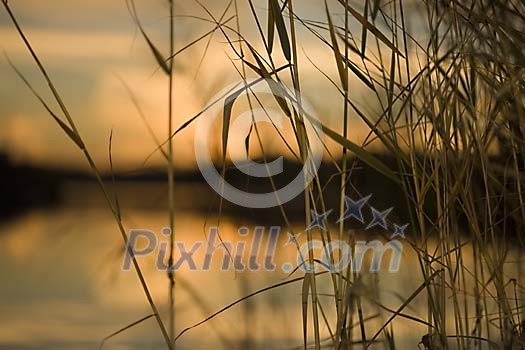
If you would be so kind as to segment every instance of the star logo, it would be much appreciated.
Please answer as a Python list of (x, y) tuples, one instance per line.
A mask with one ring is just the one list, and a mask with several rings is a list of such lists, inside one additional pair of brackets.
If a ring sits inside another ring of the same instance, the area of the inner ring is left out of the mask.
[(406, 239), (404, 230), (409, 226), (409, 224), (405, 224), (404, 226), (399, 226), (396, 224), (394, 224), (394, 232), (390, 238), (391, 239), (392, 239), (399, 236)]
[(362, 212), (362, 208), (371, 197), (371, 194), (367, 196), (356, 201), (345, 195), (344, 199), (345, 203), (345, 210), (342, 216), (338, 219), (336, 223), (338, 223), (351, 217), (355, 218), (362, 223), (364, 223), (364, 220)]
[(296, 234), (290, 233), (292, 232), (287, 232), (287, 242), (285, 242), (284, 247), (288, 246), (289, 244), (293, 244), (296, 246), (298, 246), (298, 239), (301, 234), (301, 232)]
[(313, 210), (311, 210), (311, 222), (306, 229), (306, 230), (310, 230), (316, 227), (318, 227), (324, 230), (326, 230), (326, 220), (328, 216), (332, 211), (332, 209), (329, 210), (321, 214), (319, 214)]
[(393, 207), (390, 208), (382, 212), (380, 212), (374, 208), (372, 206), (371, 209), (373, 217), (373, 218), (366, 228), (366, 230), (367, 230), (378, 225), (384, 229), (386, 230), (387, 229), (386, 218), (393, 209)]

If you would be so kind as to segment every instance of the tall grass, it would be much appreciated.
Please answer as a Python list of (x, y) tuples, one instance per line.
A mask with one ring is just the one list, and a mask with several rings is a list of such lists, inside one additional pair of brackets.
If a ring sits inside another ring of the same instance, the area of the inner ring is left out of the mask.
[[(239, 72), (243, 79), (254, 75), (274, 91), (287, 92), (288, 100), (276, 95), (276, 101), (293, 126), (301, 162), (306, 162), (311, 143), (304, 127), (305, 119), (312, 119), (301, 107), (302, 89), (299, 61), (301, 44), (298, 27), (313, 35), (318, 45), (332, 52), (337, 79), (322, 71), (339, 95), (343, 110), (338, 131), (316, 121), (326, 136), (343, 149), (337, 165), (340, 170), (340, 214), (344, 212), (344, 195), (356, 190), (352, 184), (352, 170), (359, 162), (385, 176), (383, 180), (403, 189), (412, 231), (406, 241), (417, 255), (422, 285), (410, 293), (396, 310), (387, 309), (389, 315), (378, 329), (367, 322), (366, 296), (359, 292), (361, 276), (350, 268), (340, 273), (330, 273), (333, 296), (330, 302), (318, 298), (317, 274), (311, 273), (258, 291), (220, 310), (196, 325), (175, 334), (174, 275), (169, 273), (170, 323), (166, 330), (135, 258), (134, 266), (168, 348), (172, 348), (181, 335), (252, 296), (294, 282), (303, 282), (302, 299), (304, 348), (366, 349), (380, 341), (388, 349), (395, 349), (396, 335), (392, 327), (394, 321), (423, 324), (428, 328), (419, 345), (427, 349), (525, 348), (523, 289), (518, 276), (509, 279), (504, 269), (512, 249), (522, 248), (525, 217), (523, 195), (525, 155), (524, 139), (525, 41), (525, 3), (515, 0), (388, 1), (366, 0), (357, 5), (347, 0), (326, 1), (318, 5), (327, 18), (322, 22), (301, 18), (295, 10), (301, 2), (268, 0), (264, 9), (250, 0), (242, 2), (260, 35), (258, 42), (248, 42), (238, 21), (240, 1), (234, 1), (235, 28), (225, 18), (232, 7), (230, 2), (218, 21), (202, 2), (195, 1), (217, 26), (196, 41), (183, 46), (182, 51), (219, 30), (226, 42), (226, 47), (242, 66)], [(178, 133), (199, 117), (191, 118), (175, 131), (173, 127), (173, 68), (177, 53), (174, 48), (174, 0), (169, 0), (170, 29), (169, 56), (164, 57), (142, 28), (133, 4), (129, 2), (132, 14), (159, 66), (169, 78), (168, 138), (159, 146), (167, 159), (172, 254), (174, 237), (174, 191), (173, 143)], [(45, 78), (66, 119), (62, 120), (37, 96), (54, 119), (84, 154), (100, 185), (126, 244), (127, 240), (118, 205), (107, 189), (73, 121), (40, 60), (26, 38), (6, 0), (1, 1)], [(310, 211), (326, 211), (321, 179), (317, 176), (304, 192), (305, 226), (311, 222)], [(242, 93), (251, 105), (258, 100), (248, 83), (228, 101), (223, 120), (223, 155), (225, 159), (232, 105)], [(360, 108), (351, 94), (358, 86), (367, 90), (380, 112), (375, 115)], [(361, 145), (349, 139), (348, 131), (356, 121), (355, 116), (368, 126), (369, 133)], [(327, 229), (318, 233), (326, 243), (335, 237), (354, 243), (354, 233), (341, 221), (336, 236)], [(409, 316), (404, 313), (421, 294), (426, 296), (427, 312), (425, 319)], [(395, 166), (384, 164), (380, 156), (369, 151), (370, 143), (379, 143), (387, 154), (395, 159)], [(327, 317), (329, 308), (336, 310), (334, 319)], [(329, 329), (330, 337), (323, 339), (323, 328)], [(316, 264), (311, 250), (308, 257), (311, 264)], [(262, 140), (255, 126), (255, 135), (262, 146)], [(313, 232), (308, 231), (308, 241), (314, 240)], [(286, 210), (280, 207), (286, 221)]]

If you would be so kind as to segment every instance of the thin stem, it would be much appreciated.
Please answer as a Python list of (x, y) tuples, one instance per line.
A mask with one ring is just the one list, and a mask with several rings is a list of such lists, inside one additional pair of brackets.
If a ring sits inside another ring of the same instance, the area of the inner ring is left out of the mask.
[(40, 71), (45, 78), (57, 102), (64, 113), (73, 131), (80, 141), (81, 146), (82, 145), (81, 149), (95, 177), (97, 182), (103, 193), (106, 201), (113, 215), (126, 248), (132, 259), (133, 265), (147, 299), (166, 343), (169, 349), (171, 349), (171, 342), (163, 322), (156, 306), (138, 262), (132, 250), (128, 245), (128, 238), (120, 216), (119, 212), (115, 207), (112, 199), (103, 181), (100, 173), (89, 152), (82, 141), (74, 122), (54, 85), (48, 75), (44, 66), (23, 32), (8, 4), (7, 1), (1, 1), (4, 6), (29, 52), (30, 52)]
[[(168, 273), (169, 283), (169, 308), (170, 326), (169, 328), (172, 347), (174, 347), (175, 327), (175, 272), (173, 268), (174, 240), (175, 242), (174, 222), (175, 218), (174, 209), (174, 176), (173, 153), (173, 139), (171, 136), (173, 132), (173, 85), (174, 81), (173, 76), (174, 59), (170, 60), (168, 106), (168, 177), (168, 191), (169, 213), (170, 243), (170, 249), (168, 265), (169, 267)], [(170, 0), (170, 57), (174, 56), (174, 0)]]
[[(340, 213), (339, 217), (343, 217), (345, 208), (346, 183), (347, 175), (347, 151), (346, 147), (342, 147), (341, 181), (340, 184)], [(339, 288), (338, 292), (336, 309), (338, 314), (338, 322), (342, 322), (346, 315), (341, 314), (344, 308), (343, 306), (344, 284), (342, 277), (340, 273), (338, 280), (338, 284)], [(348, 123), (348, 105), (347, 101), (349, 96), (348, 91), (348, 84), (343, 84), (344, 92), (343, 119), (342, 129), (344, 138), (348, 138), (348, 131), (347, 127)], [(345, 72), (347, 78), (348, 76), (348, 56), (349, 52), (348, 47), (349, 40), (348, 21), (348, 6), (345, 6), (345, 19), (344, 23), (345, 29)], [(345, 220), (341, 220), (339, 224), (339, 240), (344, 241), (344, 224)], [(342, 256), (343, 252), (341, 251), (340, 259), (345, 258)], [(337, 328), (341, 330), (341, 323)], [(338, 343), (342, 341), (342, 339), (337, 339)], [(339, 343), (335, 345), (339, 348)], [(352, 237), (349, 241), (353, 242)]]

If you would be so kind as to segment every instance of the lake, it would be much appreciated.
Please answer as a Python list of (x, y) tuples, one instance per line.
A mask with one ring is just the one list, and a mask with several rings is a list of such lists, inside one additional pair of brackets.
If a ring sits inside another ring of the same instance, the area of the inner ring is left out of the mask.
[[(94, 186), (74, 184), (65, 188), (61, 204), (52, 208), (27, 211), (0, 225), (0, 349), (96, 349), (103, 338), (125, 326), (150, 314), (150, 309), (134, 271), (122, 271), (124, 252), (123, 243), (111, 214), (104, 206)], [(290, 277), (283, 269), (283, 265), (296, 262), (297, 248), (286, 233), (290, 230), (283, 226), (275, 243), (274, 271), (264, 271), (264, 252), (268, 242), (268, 230), (274, 223), (268, 217), (257, 222), (257, 216), (236, 215), (230, 211), (220, 217), (220, 235), (238, 249), (238, 242), (244, 241), (244, 251), (238, 254), (245, 271), (236, 271), (231, 267), (223, 272), (224, 252), (217, 250), (208, 269), (203, 272), (202, 265), (205, 258), (205, 243), (193, 256), (193, 265), (183, 259), (176, 273), (176, 333), (200, 321), (231, 302), (263, 288), (302, 276), (302, 271), (297, 271)], [(177, 348), (198, 349), (293, 349), (302, 346), (301, 282), (295, 282), (259, 294), (233, 307), (204, 324), (185, 333), (177, 342)], [(414, 250), (402, 238), (396, 237), (404, 244), (398, 272), (388, 272), (389, 255), (385, 255), (379, 272), (369, 272), (369, 258), (365, 259), (357, 292), (362, 296), (364, 317), (368, 318), (366, 332), (370, 338), (393, 313), (377, 306), (378, 301), (389, 310), (396, 310), (423, 283), (420, 266)], [(160, 232), (167, 223), (167, 213), (162, 208), (165, 192), (164, 186), (150, 184), (129, 184), (118, 188), (121, 196), (126, 229), (147, 229), (154, 233), (159, 242), (168, 241)], [(188, 203), (210, 203), (213, 196), (192, 188), (178, 187), (175, 238), (188, 250), (198, 242), (205, 242), (218, 220), (217, 211), (193, 210)], [(153, 317), (105, 342), (104, 349), (163, 349), (165, 345)], [(150, 289), (164, 319), (168, 320), (168, 284), (166, 272), (158, 270), (157, 251), (138, 258)], [(416, 349), (427, 328), (422, 324), (407, 318), (396, 318), (392, 324), (397, 346), (401, 349)], [(326, 317), (333, 321), (335, 317), (332, 283), (328, 273), (317, 277), (318, 292)], [(261, 267), (256, 272), (247, 268), (256, 226), (265, 226), (260, 253), (255, 261)], [(426, 293), (422, 292), (403, 310), (404, 314), (423, 320), (427, 317)], [(519, 278), (518, 254), (512, 253), (505, 264), (506, 278)], [(362, 230), (357, 232), (358, 239), (388, 241), (388, 236)], [(473, 314), (475, 307), (472, 292), (467, 289), (460, 298)], [(454, 316), (450, 312), (446, 321), (453, 335), (455, 325)], [(295, 219), (291, 226), (294, 232), (305, 231), (299, 220)], [(463, 253), (466, 266), (472, 265), (472, 254)], [(328, 338), (331, 331), (322, 323), (322, 338)], [(240, 236), (239, 227), (247, 227), (247, 235)], [(143, 248), (146, 242), (143, 236), (141, 243), (137, 240), (137, 249)], [(298, 243), (305, 243), (305, 234), (299, 236)], [(371, 348), (384, 348), (383, 344), (373, 344)], [(488, 311), (497, 309), (489, 303)], [(311, 305), (308, 318), (311, 324)], [(309, 337), (313, 338), (310, 326)]]

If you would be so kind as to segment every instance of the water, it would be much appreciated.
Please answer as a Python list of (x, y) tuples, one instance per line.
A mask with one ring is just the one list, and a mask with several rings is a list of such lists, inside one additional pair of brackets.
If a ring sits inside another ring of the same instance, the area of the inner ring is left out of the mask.
[[(110, 212), (101, 205), (98, 197), (87, 199), (86, 190), (82, 199), (70, 192), (64, 195), (64, 204), (56, 208), (27, 212), (0, 226), (0, 349), (94, 349), (105, 336), (151, 313), (135, 272), (122, 270), (123, 244)], [(302, 343), (301, 282), (296, 282), (261, 294), (233, 307), (210, 321), (184, 334), (177, 343), (178, 348), (197, 349), (241, 348), (282, 349), (300, 347)], [(221, 271), (223, 253), (214, 255), (210, 271), (190, 271), (187, 263), (176, 273), (176, 324), (177, 332), (200, 321), (222, 307), (254, 291), (287, 280), (287, 274), (281, 270), (283, 262), (295, 262), (296, 251), (293, 245), (285, 245), (288, 236), (282, 231), (274, 259), (276, 271)], [(398, 273), (390, 273), (384, 260), (380, 273), (365, 272), (358, 292), (362, 294), (365, 317), (377, 316), (367, 323), (367, 334), (370, 338), (391, 314), (366, 299), (379, 301), (393, 311), (420, 286), (422, 280), (416, 256), (406, 245)], [(104, 346), (108, 349), (164, 348), (163, 339), (154, 319), (150, 319), (109, 340)], [(176, 218), (176, 239), (185, 242), (188, 248), (195, 242), (205, 240), (209, 227), (217, 223), (217, 217), (186, 209), (178, 211)], [(166, 212), (131, 204), (124, 208), (126, 228), (146, 228), (154, 231), (160, 240), (165, 240), (159, 232), (167, 223)], [(156, 269), (155, 255), (138, 258), (150, 289), (163, 317), (167, 321), (167, 299), (168, 287), (166, 273)], [(400, 318), (392, 323), (397, 346), (403, 349), (415, 349), (427, 329), (423, 324)], [(237, 243), (240, 239), (237, 228), (245, 225), (252, 231), (257, 222), (233, 215), (223, 215), (220, 220), (222, 239)], [(321, 303), (328, 319), (334, 320), (331, 280), (325, 275), (318, 278)], [(426, 319), (426, 297), (421, 292), (403, 312), (419, 319)], [(204, 256), (202, 248), (195, 256), (195, 261), (202, 262)], [(329, 337), (329, 330), (323, 325), (321, 329), (323, 338)], [(516, 264), (510, 264), (509, 275), (515, 274)], [(293, 229), (301, 232), (301, 224), (296, 222)], [(365, 239), (373, 239), (365, 232), (358, 235)], [(454, 317), (447, 321), (453, 329)], [(251, 233), (247, 240), (247, 247), (251, 244)], [(370, 348), (384, 348), (382, 344)], [(300, 272), (289, 278), (300, 277)], [(246, 252), (242, 258), (247, 261)]]

